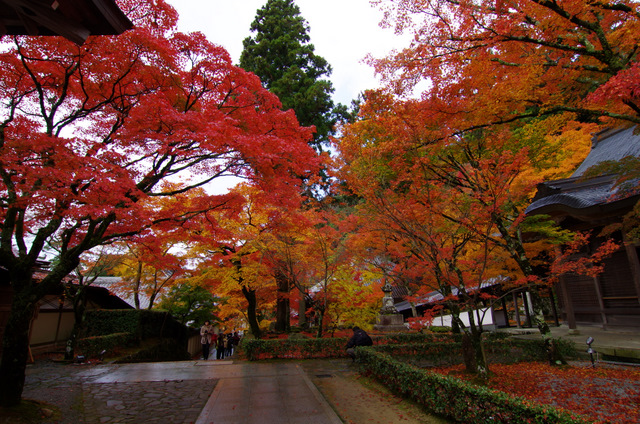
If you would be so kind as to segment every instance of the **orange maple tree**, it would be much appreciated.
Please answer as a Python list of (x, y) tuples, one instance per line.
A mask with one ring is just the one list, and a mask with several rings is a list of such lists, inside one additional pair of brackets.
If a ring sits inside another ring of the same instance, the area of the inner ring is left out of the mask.
[(385, 24), (400, 32), (408, 32), (414, 36), (410, 46), (384, 59), (372, 60), (377, 70), (385, 76), (397, 93), (405, 93), (413, 88), (417, 82), (426, 81), (430, 84), (429, 97), (438, 98), (440, 110), (467, 116), (464, 125), (449, 129), (453, 132), (513, 121), (514, 119), (533, 118), (567, 112), (578, 115), (582, 121), (603, 117), (640, 123), (640, 94), (637, 81), (640, 68), (636, 52), (640, 41), (640, 12), (634, 0), (608, 1), (562, 0), (466, 1), (438, 0), (426, 2), (418, 0), (393, 0), (388, 2), (376, 1), (385, 11)]
[[(428, 291), (437, 290), (445, 296), (452, 293), (449, 286), (472, 294), (465, 303), (474, 308), (479, 296), (469, 288), (478, 287), (489, 278), (509, 279), (517, 285), (528, 284), (534, 295), (536, 311), (542, 310), (541, 300), (536, 296), (535, 285), (552, 280), (535, 272), (535, 266), (543, 264), (556, 243), (569, 241), (571, 234), (553, 227), (550, 222), (525, 218), (524, 211), (535, 189), (535, 184), (543, 178), (565, 176), (586, 154), (591, 125), (571, 124), (566, 117), (550, 118), (525, 124), (488, 128), (453, 137), (447, 136), (450, 128), (461, 123), (456, 118), (435, 108), (431, 99), (401, 101), (382, 93), (372, 92), (361, 109), (360, 121), (345, 127), (342, 138), (337, 143), (343, 162), (339, 175), (350, 189), (364, 199), (365, 221), (376, 228), (380, 247), (389, 254), (392, 262), (411, 270), (407, 280), (414, 281)], [(550, 334), (542, 315), (536, 312), (536, 322), (542, 334)], [(552, 128), (567, 128), (561, 137), (549, 135)], [(568, 139), (579, 141), (568, 148), (558, 148)], [(545, 236), (524, 239), (521, 234), (537, 234)]]
[[(162, 210), (145, 207), (141, 199), (176, 196), (229, 175), (239, 176), (281, 194), (297, 191), (299, 177), (314, 169), (315, 155), (308, 145), (312, 129), (299, 127), (293, 112), (282, 112), (278, 99), (263, 88), (258, 78), (233, 65), (227, 52), (198, 33), (186, 34), (176, 32), (177, 13), (163, 1), (148, 3), (123, 0), (118, 3), (136, 27), (117, 37), (91, 37), (80, 47), (59, 37), (14, 37), (5, 44), (0, 60), (2, 70), (0, 130), (2, 205), (0, 209), (0, 265), (13, 289), (12, 309), (4, 333), (2, 361), (0, 365), (0, 403), (13, 406), (20, 401), (27, 357), (29, 324), (38, 300), (77, 266), (81, 253), (101, 244), (134, 235), (146, 229), (171, 222), (180, 225), (192, 217), (225, 203), (229, 196), (206, 195), (182, 207)], [(31, 278), (37, 261), (52, 238), (60, 239), (60, 252), (46, 277), (37, 284)], [(179, 181), (178, 187), (161, 184), (165, 180)]]
[[(407, 48), (371, 62), (387, 82), (386, 92), (369, 92), (358, 122), (346, 127), (338, 144), (345, 163), (341, 175), (351, 189), (372, 205), (381, 204), (375, 216), (411, 209), (428, 213), (430, 204), (419, 196), (430, 186), (445, 187), (452, 193), (444, 202), (466, 207), (466, 214), (455, 214), (443, 207), (443, 216), (471, 233), (473, 244), (486, 243), (509, 259), (500, 267), (494, 267), (493, 274), (532, 286), (536, 311), (541, 309), (533, 284), (544, 281), (533, 269), (543, 252), (552, 250), (552, 242), (568, 241), (570, 236), (545, 222), (528, 219), (523, 213), (539, 180), (566, 176), (588, 152), (588, 137), (601, 123), (638, 122), (638, 95), (633, 77), (637, 72), (638, 10), (635, 2), (529, 1), (497, 2), (392, 0), (378, 3), (386, 10), (386, 24), (415, 35)], [(408, 234), (418, 235), (416, 213), (395, 222)], [(416, 257), (415, 243), (403, 234), (405, 256)], [(547, 337), (550, 331), (539, 313), (534, 314), (541, 333)], [(537, 234), (537, 238), (523, 239), (522, 234)]]

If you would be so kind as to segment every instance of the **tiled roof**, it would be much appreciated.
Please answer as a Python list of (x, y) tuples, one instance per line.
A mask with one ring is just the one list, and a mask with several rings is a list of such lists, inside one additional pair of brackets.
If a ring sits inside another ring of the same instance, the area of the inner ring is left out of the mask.
[(640, 157), (640, 135), (634, 133), (637, 127), (621, 128), (601, 132), (595, 135), (592, 140), (592, 149), (588, 156), (572, 175), (574, 177), (582, 176), (586, 170), (595, 165), (604, 161), (618, 161), (628, 156), (633, 156)]
[(610, 160), (620, 160), (628, 156), (640, 156), (640, 136), (633, 133), (635, 127), (623, 129), (611, 130), (597, 134), (593, 139), (592, 149), (587, 157), (570, 178), (546, 182), (539, 185), (537, 193), (532, 202), (526, 210), (527, 214), (569, 215), (580, 218), (584, 218), (596, 214), (614, 214), (619, 210), (625, 209), (637, 201), (637, 195), (617, 195), (619, 190), (616, 184), (616, 175), (605, 175), (589, 178), (582, 177), (586, 170), (599, 163)]

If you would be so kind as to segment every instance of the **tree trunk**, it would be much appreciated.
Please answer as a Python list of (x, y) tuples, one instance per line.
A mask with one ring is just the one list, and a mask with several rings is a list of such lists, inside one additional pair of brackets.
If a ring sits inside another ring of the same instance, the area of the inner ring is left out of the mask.
[(566, 360), (558, 350), (549, 326), (544, 319), (543, 311), (542, 300), (537, 290), (534, 288), (530, 290), (533, 307), (534, 308), (532, 319), (543, 339), (547, 355), (547, 358), (550, 365), (562, 365), (567, 364)]
[(481, 333), (478, 331), (463, 331), (462, 343), (463, 355), (465, 362), (465, 369), (469, 372), (483, 379), (488, 378), (489, 370), (483, 346)]
[[(31, 321), (37, 304), (37, 299), (29, 293), (28, 285), (20, 292), (15, 290), (9, 317), (4, 332), (2, 358), (0, 364), (0, 406), (5, 407), (15, 406), (20, 403), (24, 386), (26, 365), (28, 360), (29, 346), (29, 333)], [(14, 289), (19, 285), (14, 283)]]
[(290, 328), (290, 304), (289, 297), (290, 287), (289, 280), (281, 272), (276, 273), (277, 291), (276, 316), (275, 330), (279, 332), (287, 332)]
[(299, 306), (298, 315), (299, 318), (298, 323), (299, 327), (303, 328), (307, 328), (307, 321), (306, 314), (307, 308), (306, 299), (306, 295), (304, 292), (300, 292)]
[(251, 332), (255, 338), (261, 338), (261, 332), (257, 318), (257, 301), (255, 291), (250, 289), (245, 286), (242, 286), (242, 292), (246, 299), (248, 303), (247, 312), (247, 316)]
[(321, 309), (317, 309), (316, 312), (318, 317), (318, 321), (317, 323), (318, 327), (317, 329), (316, 338), (322, 338), (323, 330), (324, 311)]
[[(533, 324), (537, 327), (545, 344), (546, 351), (550, 365), (555, 365), (566, 364), (566, 360), (556, 348), (550, 329), (544, 318), (542, 300), (536, 287), (528, 286), (534, 310), (532, 316)], [(494, 220), (500, 233), (504, 239), (510, 256), (514, 259), (525, 276), (535, 276), (534, 271), (521, 241), (511, 235), (503, 221), (494, 217)]]
[(78, 336), (83, 327), (86, 307), (86, 286), (78, 287), (78, 291), (74, 298), (74, 325), (70, 336), (67, 342), (65, 352), (65, 360), (73, 360), (75, 356), (75, 351), (77, 344)]

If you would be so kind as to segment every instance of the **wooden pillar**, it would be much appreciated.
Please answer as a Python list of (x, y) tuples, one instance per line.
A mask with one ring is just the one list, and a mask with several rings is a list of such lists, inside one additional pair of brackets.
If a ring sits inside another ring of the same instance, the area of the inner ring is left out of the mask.
[(600, 280), (598, 276), (593, 277), (594, 287), (596, 294), (600, 311), (601, 317), (603, 324), (603, 328), (607, 328), (608, 322), (607, 317), (605, 311), (605, 307), (603, 298), (602, 293), (600, 287)]
[(504, 296), (500, 298), (502, 299), (501, 300), (503, 311), (504, 316), (506, 323), (506, 327), (509, 328), (510, 326), (510, 325), (507, 308), (506, 300)]
[(529, 307), (528, 291), (523, 291), (522, 293), (524, 310), (526, 319), (525, 322), (526, 327), (530, 328), (532, 325), (531, 313)]
[[(567, 286), (567, 282), (564, 276), (559, 276), (559, 285), (563, 303), (564, 311), (566, 315), (567, 322), (570, 330), (576, 330), (577, 328), (574, 309), (573, 308), (572, 298), (570, 296), (569, 291)], [(560, 247), (556, 245), (555, 250), (556, 256), (561, 256), (562, 252)]]
[(517, 292), (513, 292), (513, 300), (514, 304), (515, 314), (516, 323), (518, 328), (521, 328), (520, 316), (518, 307), (518, 303), (517, 298), (518, 300), (518, 296)]
[(576, 330), (577, 328), (574, 310), (573, 307), (572, 300), (569, 295), (566, 279), (562, 275), (559, 279), (559, 284), (562, 295), (564, 310), (566, 316), (568, 325), (570, 330)]
[(623, 240), (629, 263), (632, 274), (634, 284), (638, 301), (640, 304), (640, 261), (637, 252), (636, 247), (623, 233)]

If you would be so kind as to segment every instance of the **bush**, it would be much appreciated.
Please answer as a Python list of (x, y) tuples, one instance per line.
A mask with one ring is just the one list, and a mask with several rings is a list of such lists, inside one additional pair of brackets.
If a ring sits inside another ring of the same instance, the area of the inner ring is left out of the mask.
[(357, 361), (363, 370), (373, 376), (395, 393), (412, 399), (434, 413), (459, 422), (488, 423), (504, 422), (513, 423), (540, 423), (583, 424), (589, 422), (584, 418), (551, 408), (529, 404), (526, 400), (504, 393), (477, 386), (449, 377), (423, 370), (395, 360), (389, 355), (378, 351), (374, 348), (356, 348)]
[(174, 339), (162, 339), (146, 348), (140, 350), (135, 353), (120, 359), (115, 363), (128, 363), (151, 362), (158, 362), (177, 361), (190, 360), (191, 356), (183, 344)]
[(348, 340), (345, 338), (323, 338), (319, 339), (301, 338), (295, 338), (293, 339), (285, 339), (263, 340), (258, 339), (244, 340), (239, 347), (241, 354), (250, 360), (288, 358), (294, 358), (298, 359), (307, 358), (321, 358), (340, 357), (346, 355), (345, 346)]
[(137, 339), (132, 333), (115, 333), (102, 336), (96, 336), (79, 339), (77, 346), (78, 348), (86, 358), (97, 357), (104, 350), (109, 353), (113, 353), (117, 348), (135, 346), (137, 343)]
[(447, 333), (451, 332), (452, 328), (449, 326), (431, 326), (428, 330), (434, 333)]
[(139, 332), (139, 310), (128, 309), (126, 310), (88, 310), (85, 315), (84, 330), (84, 337), (102, 336), (117, 333), (130, 333), (138, 336)]
[(124, 332), (133, 334), (141, 340), (158, 337), (164, 337), (182, 340), (186, 340), (187, 335), (187, 331), (186, 327), (178, 322), (166, 311), (144, 310), (128, 309), (126, 310), (91, 310), (86, 312), (84, 330), (87, 337), (104, 335)]
[[(443, 339), (426, 343), (390, 344), (380, 344), (375, 346), (375, 350), (397, 357), (410, 358), (411, 361), (429, 361), (431, 366), (451, 365), (462, 363), (462, 344), (456, 337), (448, 340)], [(547, 355), (543, 339), (524, 339), (504, 338), (500, 336), (489, 336), (484, 340), (483, 345), (486, 354), (490, 362), (513, 363), (527, 361), (547, 361)], [(559, 339), (554, 339), (557, 348), (563, 357), (576, 357), (576, 351), (572, 342)]]
[[(442, 334), (394, 333), (392, 334), (372, 337), (376, 350), (395, 356), (410, 356), (414, 359), (431, 361), (434, 365), (439, 364), (455, 364), (461, 362), (461, 344), (462, 336), (458, 334)], [(244, 339), (239, 351), (249, 360), (284, 358), (297, 359), (341, 357), (346, 355), (345, 346), (348, 339), (342, 338), (305, 339), (297, 335), (291, 335), (289, 339), (251, 340)], [(500, 333), (484, 333), (484, 344), (485, 350), (488, 354), (510, 362), (546, 360), (546, 352), (543, 340), (521, 339), (515, 339)], [(575, 349), (572, 343), (556, 338), (556, 346), (565, 357), (575, 356)]]

